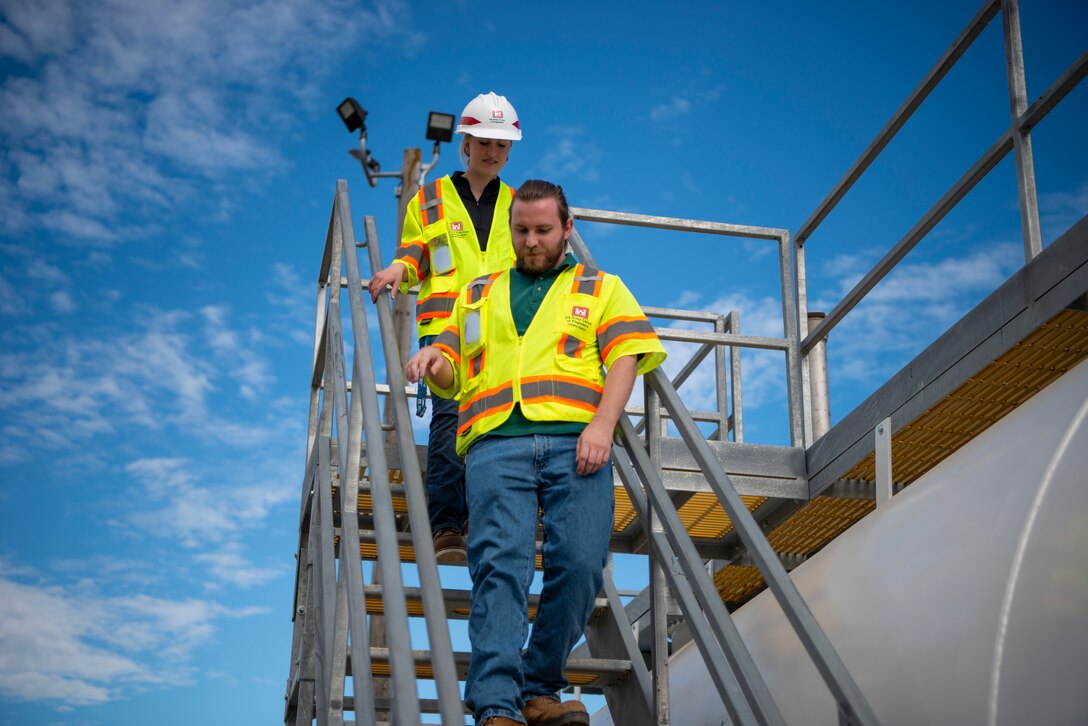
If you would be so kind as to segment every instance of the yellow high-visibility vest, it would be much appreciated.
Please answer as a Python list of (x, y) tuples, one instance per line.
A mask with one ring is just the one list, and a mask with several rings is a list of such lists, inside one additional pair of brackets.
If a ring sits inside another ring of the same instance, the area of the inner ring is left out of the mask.
[(418, 336), (437, 335), (446, 327), (459, 291), (468, 282), (482, 274), (513, 267), (515, 260), (509, 225), (509, 212), (514, 190), (501, 181), (489, 235), (486, 252), (481, 250), (472, 220), (451, 178), (445, 176), (423, 186), (407, 206), (400, 245), (396, 252), (394, 262), (402, 264), (407, 270), (400, 292), (405, 294), (411, 286), (421, 283), (416, 307)]
[(568, 268), (558, 275), (522, 338), (517, 335), (510, 304), (510, 269), (477, 278), (460, 292), (450, 323), (434, 342), (454, 368), (454, 383), (446, 390), (429, 383), (436, 394), (460, 401), (456, 450), (463, 457), (473, 442), (505, 422), (516, 402), (527, 420), (589, 422), (596, 411), (603, 389), (602, 363), (608, 368), (619, 356), (638, 355), (637, 374), (644, 374), (661, 364), (667, 356), (649, 321), (620, 278), (579, 264)]

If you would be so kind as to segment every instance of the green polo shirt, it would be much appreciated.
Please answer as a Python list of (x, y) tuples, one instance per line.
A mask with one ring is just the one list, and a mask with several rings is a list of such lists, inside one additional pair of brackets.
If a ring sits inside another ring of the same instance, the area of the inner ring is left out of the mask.
[[(555, 268), (539, 275), (524, 272), (515, 267), (510, 276), (510, 299), (511, 311), (518, 336), (524, 335), (548, 292), (560, 273), (577, 262), (573, 255), (568, 253), (560, 264)], [(485, 436), (517, 436), (535, 434), (580, 434), (587, 424), (579, 422), (545, 421), (531, 421), (522, 414), (519, 404), (515, 404), (508, 419)]]

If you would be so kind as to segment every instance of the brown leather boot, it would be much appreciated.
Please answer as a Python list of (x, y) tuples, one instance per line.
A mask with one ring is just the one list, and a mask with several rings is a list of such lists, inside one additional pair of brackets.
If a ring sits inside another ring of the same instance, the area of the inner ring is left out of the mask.
[(590, 723), (588, 712), (582, 703), (576, 700), (562, 702), (546, 697), (538, 697), (526, 702), (522, 712), (529, 726), (586, 726)]
[(455, 529), (441, 529), (433, 534), (433, 542), (437, 563), (446, 563), (466, 561), (466, 544), (464, 536)]

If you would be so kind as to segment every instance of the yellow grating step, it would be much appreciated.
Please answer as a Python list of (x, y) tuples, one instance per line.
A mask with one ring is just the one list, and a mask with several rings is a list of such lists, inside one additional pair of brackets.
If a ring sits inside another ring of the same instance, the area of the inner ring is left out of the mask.
[(722, 599), (728, 605), (738, 605), (747, 600), (749, 596), (763, 587), (765, 581), (758, 568), (754, 566), (742, 566), (730, 565), (723, 568), (714, 574), (714, 584)]
[[(733, 529), (732, 523), (714, 494), (710, 492), (700, 492), (695, 494), (679, 508), (678, 513), (688, 532), (693, 538), (720, 539)], [(622, 532), (636, 519), (636, 511), (624, 487), (620, 486), (615, 488), (614, 532)], [(742, 500), (749, 511), (753, 511), (766, 501), (767, 497), (749, 496), (741, 496)]]
[[(714, 494), (710, 492), (700, 492), (695, 494), (680, 507), (678, 513), (690, 535), (698, 539), (720, 539), (734, 529), (732, 523)], [(623, 532), (635, 520), (636, 513), (624, 486), (616, 486), (615, 491), (614, 518), (613, 533)], [(372, 508), (372, 499), (367, 488), (369, 481), (364, 468), (358, 498), (358, 512), (369, 513)], [(405, 496), (394, 493), (392, 498), (394, 513), (399, 514), (408, 513)], [(767, 497), (741, 496), (749, 511), (753, 511), (766, 501)], [(402, 484), (403, 476), (400, 470), (389, 469), (390, 484)], [(371, 553), (369, 557), (364, 554), (364, 558), (373, 559), (377, 554)], [(337, 489), (334, 485), (333, 496), (335, 501)]]
[[(568, 661), (564, 674), (571, 686), (598, 688), (614, 682), (628, 674), (630, 670), (630, 662), (621, 660), (571, 657)], [(433, 667), (426, 659), (426, 652), (415, 652), (416, 657), (415, 668), (416, 677), (425, 680), (434, 680)], [(391, 670), (387, 656), (376, 656), (372, 648), (371, 674), (376, 677), (391, 677)], [(471, 658), (468, 652), (454, 652), (454, 657), (457, 667), (460, 680), (466, 677)]]

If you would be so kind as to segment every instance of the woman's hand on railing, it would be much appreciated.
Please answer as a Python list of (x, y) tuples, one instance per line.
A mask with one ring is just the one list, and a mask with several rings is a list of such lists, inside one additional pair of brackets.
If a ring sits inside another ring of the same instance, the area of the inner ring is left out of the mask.
[(372, 302), (376, 302), (381, 292), (389, 286), (391, 299), (395, 299), (407, 269), (401, 264), (394, 263), (377, 273), (370, 279), (368, 287)]

